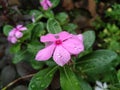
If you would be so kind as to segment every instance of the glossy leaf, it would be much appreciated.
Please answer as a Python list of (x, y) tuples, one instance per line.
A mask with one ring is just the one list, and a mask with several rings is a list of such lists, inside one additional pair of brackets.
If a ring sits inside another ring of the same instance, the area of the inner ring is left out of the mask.
[(111, 62), (115, 60), (117, 56), (118, 55), (114, 52), (109, 50), (98, 50), (96, 51), (95, 51), (79, 59), (83, 60), (79, 62), (81, 63), (77, 65), (79, 66), (77, 67), (80, 67), (83, 73), (84, 72), (92, 74), (95, 74), (103, 72), (108, 69), (107, 66), (111, 64)]
[(34, 42), (29, 43), (27, 47), (27, 51), (35, 55), (38, 51), (44, 47), (43, 45), (42, 45), (38, 42), (34, 41)]
[(68, 24), (63, 26), (63, 29), (66, 30), (71, 33), (76, 33), (75, 30), (77, 27), (77, 25), (72, 23), (70, 23)]
[(36, 74), (35, 75), (34, 77), (33, 75), (33, 79), (32, 77), (31, 81), (29, 85), (29, 89), (27, 90), (45, 90), (49, 85), (53, 77), (53, 76), (57, 69), (57, 65), (56, 67), (50, 67), (46, 69), (40, 71)]
[(20, 50), (21, 45), (22, 44), (18, 43), (13, 45), (10, 47), (10, 52), (15, 53), (19, 52)]
[(93, 44), (95, 40), (95, 35), (94, 31), (87, 31), (83, 33), (84, 40), (84, 44), (85, 48), (86, 49), (90, 48)]
[(52, 2), (52, 6), (53, 8), (57, 6), (59, 4), (60, 0), (49, 0)]
[(51, 33), (55, 34), (61, 32), (62, 30), (58, 22), (59, 21), (57, 21), (54, 19), (50, 18), (47, 22), (47, 29), (49, 33)]
[(11, 61), (15, 64), (23, 60), (25, 57), (26, 50), (22, 51), (20, 51), (15, 54), (13, 60)]
[(62, 25), (68, 22), (69, 21), (67, 13), (63, 12), (59, 13), (54, 17), (60, 22), (61, 26)]
[(80, 84), (82, 89), (80, 90), (92, 90), (92, 88), (86, 81), (81, 78), (81, 75), (77, 75), (78, 80), (79, 78)]
[(46, 10), (48, 11), (44, 11), (44, 13), (45, 17), (50, 18), (54, 18), (54, 14), (52, 10)]
[(80, 83), (79, 82), (79, 81), (74, 73), (70, 68), (71, 67), (63, 67), (65, 68), (61, 68), (60, 73), (60, 82), (62, 90), (82, 90), (81, 87)]
[(31, 36), (33, 40), (34, 40), (39, 37), (45, 33), (44, 26), (45, 25), (41, 22), (34, 24), (34, 26), (32, 30), (32, 35)]

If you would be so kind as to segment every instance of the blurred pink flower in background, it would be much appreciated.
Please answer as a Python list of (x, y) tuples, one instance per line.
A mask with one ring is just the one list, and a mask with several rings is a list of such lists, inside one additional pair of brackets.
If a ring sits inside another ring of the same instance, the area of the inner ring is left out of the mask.
[(40, 3), (44, 10), (48, 10), (49, 7), (52, 7), (52, 2), (51, 4), (50, 0), (42, 0)]
[(22, 34), (24, 33), (20, 32), (28, 29), (22, 25), (18, 25), (10, 31), (8, 37), (8, 41), (9, 41), (14, 44), (18, 41), (18, 38), (20, 38), (24, 35)]
[(71, 57), (71, 55), (76, 55), (83, 51), (84, 49), (83, 41), (83, 37), (82, 34), (77, 35), (69, 34), (68, 32), (62, 31), (64, 32), (61, 32), (57, 34), (48, 34), (44, 36), (41, 36), (41, 37), (40, 41), (46, 43), (46, 47), (38, 52), (35, 58), (36, 60), (41, 61), (45, 61), (51, 58), (53, 54), (53, 60), (60, 66), (62, 66), (66, 64), (70, 61)]

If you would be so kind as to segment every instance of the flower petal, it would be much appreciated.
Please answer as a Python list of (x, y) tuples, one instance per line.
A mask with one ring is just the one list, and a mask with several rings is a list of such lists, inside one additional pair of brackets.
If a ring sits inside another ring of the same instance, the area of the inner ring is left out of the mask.
[(99, 87), (103, 88), (103, 86), (101, 82), (100, 81), (96, 81), (96, 83)]
[(16, 28), (19, 29), (24, 26), (22, 25), (17, 25)]
[(54, 34), (48, 34), (44, 36), (41, 36), (40, 41), (43, 42), (48, 42), (52, 41), (52, 42), (56, 40)]
[(58, 35), (60, 40), (65, 40), (72, 37), (72, 35), (65, 31), (62, 31), (64, 32), (60, 32), (59, 34), (56, 34), (56, 37)]
[(82, 41), (81, 43), (78, 39), (71, 39), (73, 38), (69, 39), (63, 42), (63, 47), (72, 54), (76, 55), (77, 54), (78, 54), (84, 50), (84, 46)]
[(20, 31), (24, 31), (28, 29), (26, 27), (22, 27), (21, 26)]
[(42, 0), (40, 3), (44, 10), (47, 10), (48, 8), (48, 6), (46, 0)]
[(62, 66), (69, 62), (69, 61), (71, 57), (69, 52), (61, 46), (57, 46), (54, 53), (53, 58), (56, 63), (61, 66)]
[(9, 36), (14, 36), (15, 32), (15, 29), (13, 29), (9, 32)]
[(96, 90), (104, 90), (101, 88), (96, 86), (95, 89)]
[(48, 6), (51, 7), (52, 7), (52, 3), (48, 0), (46, 1)]
[(52, 55), (55, 48), (55, 45), (53, 44), (39, 51), (36, 56), (35, 59), (39, 61), (45, 61), (51, 58)]
[(17, 38), (16, 37), (8, 36), (8, 41), (9, 41), (14, 44), (17, 42)]
[(77, 36), (79, 40), (83, 42), (83, 35), (82, 34), (78, 34)]
[(104, 84), (103, 82), (103, 87), (106, 89), (108, 87), (106, 81)]
[(21, 38), (23, 35), (23, 33), (19, 31), (16, 31), (15, 35), (17, 38)]

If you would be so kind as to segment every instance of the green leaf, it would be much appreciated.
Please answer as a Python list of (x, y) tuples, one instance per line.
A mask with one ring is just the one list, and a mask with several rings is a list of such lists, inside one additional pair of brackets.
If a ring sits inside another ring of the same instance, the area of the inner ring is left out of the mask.
[(13, 27), (9, 25), (5, 25), (3, 29), (3, 30), (4, 33), (7, 37), (9, 33), (13, 28)]
[(45, 25), (41, 22), (34, 24), (34, 28), (32, 30), (32, 35), (31, 35), (33, 40), (37, 39), (39, 37), (45, 33), (44, 26)]
[(35, 55), (39, 50), (43, 48), (43, 44), (42, 46), (39, 42), (34, 41), (34, 42), (29, 43), (27, 47), (27, 51)]
[(15, 64), (23, 60), (25, 57), (26, 50), (24, 51), (20, 51), (15, 54), (13, 60), (11, 61)]
[(92, 90), (92, 88), (86, 81), (81, 78), (81, 75), (77, 75), (78, 80), (79, 78), (80, 84), (82, 89), (80, 90)]
[(66, 30), (71, 33), (76, 33), (75, 30), (78, 26), (76, 24), (70, 23), (68, 24), (63, 26), (63, 29)]
[(90, 75), (95, 74), (101, 73), (108, 70), (108, 66), (112, 64), (110, 63), (115, 60), (117, 56), (118, 55), (114, 52), (109, 50), (99, 50), (95, 51), (79, 59), (83, 60), (79, 62), (81, 63), (76, 66), (81, 69), (82, 72), (92, 74)]
[(47, 29), (49, 33), (51, 33), (55, 34), (61, 32), (62, 30), (58, 22), (59, 21), (57, 21), (54, 19), (50, 18), (47, 22)]
[(63, 67), (65, 68), (61, 68), (60, 73), (60, 82), (62, 90), (82, 90), (81, 87), (80, 83), (79, 82), (79, 81), (76, 76), (72, 70), (70, 70), (70, 67)]
[(44, 11), (44, 13), (45, 17), (50, 18), (54, 18), (54, 14), (52, 10), (48, 10)]
[(49, 85), (53, 77), (53, 76), (57, 69), (57, 65), (56, 67), (50, 67), (46, 69), (39, 71), (36, 75), (35, 73), (35, 77), (34, 75), (30, 82), (29, 87), (29, 89), (27, 90), (45, 90)]
[(85, 48), (86, 49), (90, 48), (93, 44), (95, 40), (95, 35), (94, 31), (87, 31), (83, 33), (84, 40), (84, 44)]
[(35, 22), (42, 18), (43, 16), (42, 12), (41, 12), (38, 10), (31, 10), (30, 12), (31, 18), (32, 16), (35, 20)]
[(34, 59), (33, 58), (30, 62), (33, 68), (37, 70), (43, 68), (44, 64), (43, 62), (37, 61)]
[(61, 26), (62, 25), (68, 22), (69, 21), (67, 13), (63, 12), (59, 13), (54, 17), (60, 22)]
[(119, 81), (120, 83), (120, 70), (118, 70), (117, 75)]
[(10, 52), (15, 53), (19, 52), (20, 50), (21, 45), (22, 44), (18, 43), (13, 45), (10, 47)]
[(49, 0), (52, 2), (52, 6), (53, 8), (57, 6), (59, 4), (60, 0)]

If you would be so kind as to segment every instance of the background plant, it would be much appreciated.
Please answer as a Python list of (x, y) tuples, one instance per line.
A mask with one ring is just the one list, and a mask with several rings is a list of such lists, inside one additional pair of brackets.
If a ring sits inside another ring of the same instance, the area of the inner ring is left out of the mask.
[[(109, 87), (110, 90), (119, 90), (120, 85), (119, 82), (119, 72), (117, 75), (117, 71), (115, 68), (119, 63), (117, 54), (113, 51), (110, 51), (115, 50), (118, 54), (119, 52), (119, 44), (116, 44), (115, 49), (113, 48), (115, 43), (118, 43), (119, 39), (119, 37), (114, 37), (119, 34), (119, 28), (116, 24), (112, 23), (106, 23), (100, 19), (100, 22), (96, 23), (96, 25), (101, 25), (95, 28), (99, 29), (98, 30), (102, 27), (106, 29), (98, 35), (101, 41), (102, 40), (107, 44), (98, 44), (103, 47), (101, 48), (105, 48), (112, 49), (110, 50), (102, 49), (103, 50), (95, 50), (93, 49), (93, 45), (95, 41), (95, 32), (92, 30), (86, 29), (86, 31), (82, 33), (84, 37), (84, 42), (85, 48), (84, 52), (80, 53), (77, 57), (73, 57), (72, 59), (72, 63), (69, 64), (62, 67), (57, 66), (53, 61), (52, 58), (48, 61), (42, 62), (35, 61), (35, 56), (38, 51), (43, 48), (44, 44), (39, 42), (39, 37), (47, 33), (58, 33), (64, 30), (68, 31), (68, 32), (76, 34), (75, 28), (76, 30), (77, 26), (76, 24), (70, 22), (69, 15), (65, 12), (61, 12), (55, 13), (51, 10), (54, 8), (59, 4), (60, 0), (51, 0), (52, 4), (53, 2), (53, 7), (45, 11), (40, 7), (39, 9), (35, 9), (28, 12), (31, 17), (31, 19), (30, 23), (24, 24), (28, 29), (29, 30), (24, 31), (24, 36), (20, 39), (18, 43), (12, 45), (10, 49), (11, 53), (15, 54), (14, 55), (13, 60), (12, 60), (14, 64), (16, 64), (22, 61), (24, 61), (28, 63), (35, 69), (36, 69), (37, 73), (34, 75), (29, 84), (29, 90), (44, 90), (49, 87), (50, 88), (49, 84), (50, 85), (52, 80), (56, 75), (59, 80), (60, 84), (60, 85), (59, 89), (66, 90), (92, 90), (94, 87), (96, 80), (100, 80), (100, 81), (109, 83), (108, 87)], [(13, 27), (9, 25), (5, 25), (4, 28), (4, 34), (7, 36), (9, 32)], [(34, 22), (32, 22), (32, 19), (34, 19)]]

